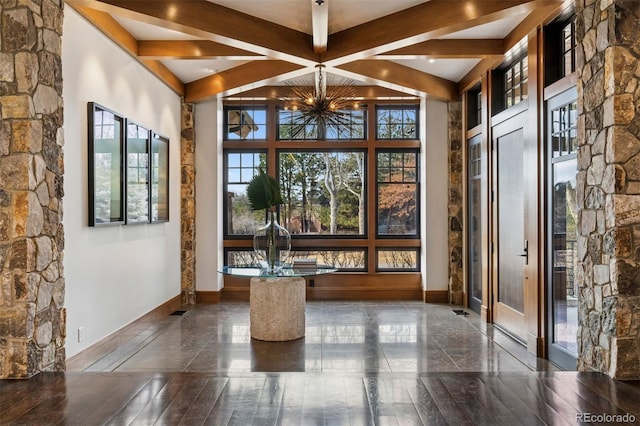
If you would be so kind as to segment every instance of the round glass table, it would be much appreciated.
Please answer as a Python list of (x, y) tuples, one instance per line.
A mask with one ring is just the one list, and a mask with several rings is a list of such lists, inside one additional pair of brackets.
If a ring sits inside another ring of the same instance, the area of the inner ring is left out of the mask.
[(308, 277), (337, 272), (336, 268), (324, 266), (297, 269), (286, 267), (274, 274), (269, 274), (259, 267), (241, 266), (225, 266), (219, 272), (228, 275), (250, 277), (250, 333), (252, 338), (265, 341), (287, 341), (302, 338), (305, 334), (305, 317), (306, 283), (304, 277)]
[(319, 265), (315, 268), (305, 268), (295, 269), (292, 267), (285, 267), (274, 274), (270, 274), (258, 267), (248, 265), (246, 266), (224, 266), (218, 271), (226, 275), (249, 277), (277, 278), (280, 277), (303, 277), (319, 275), (337, 272), (339, 269), (325, 265)]

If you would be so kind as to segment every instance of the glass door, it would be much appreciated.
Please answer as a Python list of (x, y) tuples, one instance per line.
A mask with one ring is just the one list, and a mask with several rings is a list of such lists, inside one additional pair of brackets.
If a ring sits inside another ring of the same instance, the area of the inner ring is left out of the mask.
[(577, 234), (576, 230), (577, 218), (576, 184), (577, 164), (577, 113), (576, 92), (575, 88), (551, 99), (547, 105), (547, 137), (548, 155), (550, 163), (548, 197), (550, 208), (547, 230), (548, 240), (547, 258), (548, 272), (548, 310), (549, 360), (570, 371), (576, 369), (577, 346), (578, 310), (577, 301), (578, 295), (577, 284), (574, 279), (574, 274), (577, 257)]
[(482, 229), (481, 206), (481, 135), (477, 135), (468, 140), (467, 200), (468, 199), (467, 213), (468, 233), (468, 251), (467, 255), (468, 263), (468, 304), (469, 308), (478, 313), (480, 313), (482, 302)]

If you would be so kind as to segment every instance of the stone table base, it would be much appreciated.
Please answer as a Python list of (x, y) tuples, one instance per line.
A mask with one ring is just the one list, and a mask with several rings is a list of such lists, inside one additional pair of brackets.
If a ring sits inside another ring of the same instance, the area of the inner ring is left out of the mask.
[(277, 278), (252, 278), (250, 282), (250, 332), (252, 338), (267, 341), (285, 341), (297, 339), (303, 337), (305, 332), (305, 310), (306, 288), (304, 279), (295, 277), (281, 277)]

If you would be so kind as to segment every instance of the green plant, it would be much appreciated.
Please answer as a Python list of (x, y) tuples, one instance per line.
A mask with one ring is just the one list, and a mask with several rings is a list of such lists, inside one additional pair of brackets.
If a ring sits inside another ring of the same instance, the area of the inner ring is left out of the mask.
[(272, 210), (279, 205), (283, 203), (279, 183), (275, 178), (267, 174), (264, 170), (260, 169), (258, 174), (254, 176), (247, 186), (247, 194), (251, 208), (254, 210), (261, 210), (265, 209)]

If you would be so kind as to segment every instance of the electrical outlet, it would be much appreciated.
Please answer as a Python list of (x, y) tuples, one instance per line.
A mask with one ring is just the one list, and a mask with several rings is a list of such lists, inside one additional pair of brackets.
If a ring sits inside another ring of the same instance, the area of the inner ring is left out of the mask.
[(83, 341), (84, 339), (84, 327), (79, 327), (77, 331), (77, 338), (79, 343)]

